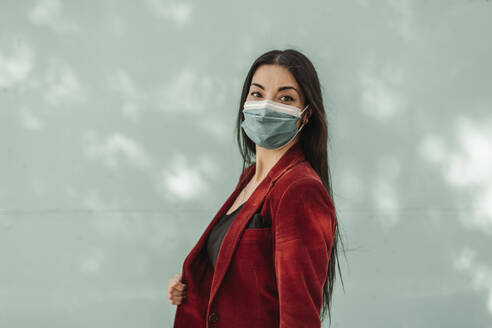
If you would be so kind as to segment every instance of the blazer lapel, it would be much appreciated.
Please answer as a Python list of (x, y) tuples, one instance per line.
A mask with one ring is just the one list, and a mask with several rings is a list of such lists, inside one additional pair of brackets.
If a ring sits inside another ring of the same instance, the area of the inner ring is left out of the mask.
[(246, 167), (244, 174), (239, 181), (234, 190), (216, 214), (203, 233), (198, 241), (189, 253), (183, 262), (182, 279), (183, 282), (188, 283), (187, 273), (193, 274), (194, 271), (191, 267), (194, 261), (200, 253), (203, 248), (210, 233), (213, 228), (219, 220), (227, 211), (230, 208), (242, 189), (248, 182), (255, 171), (255, 163), (254, 163), (247, 168)]
[[(259, 207), (270, 189), (278, 178), (285, 172), (293, 166), (305, 160), (304, 152), (298, 142), (288, 149), (272, 168), (262, 182), (258, 185), (232, 223), (223, 239), (213, 276), (208, 306), (210, 305), (222, 281), (227, 270), (242, 234), (249, 220)], [(256, 163), (254, 163), (245, 169), (245, 173), (238, 183), (235, 189), (222, 206), (214, 217), (197, 243), (186, 258), (183, 264), (183, 282), (187, 283), (189, 279), (185, 274), (189, 272), (192, 275), (194, 271), (191, 267), (193, 262), (201, 251), (212, 229), (232, 205), (244, 186), (248, 183), (255, 172)]]
[[(270, 170), (266, 177), (257, 187), (245, 203), (243, 207), (234, 220), (223, 239), (217, 260), (212, 282), (209, 300), (209, 307), (213, 300), (229, 266), (233, 255), (237, 247), (241, 236), (246, 227), (248, 222), (252, 215), (256, 212), (276, 180), (287, 170), (296, 164), (304, 160), (305, 158), (299, 143), (297, 143), (290, 147)], [(236, 189), (231, 198), (226, 203), (230, 202), (225, 211), (219, 211), (219, 217), (225, 213), (239, 193), (244, 185), (248, 183), (255, 170), (255, 162), (252, 169), (248, 173), (241, 188)]]

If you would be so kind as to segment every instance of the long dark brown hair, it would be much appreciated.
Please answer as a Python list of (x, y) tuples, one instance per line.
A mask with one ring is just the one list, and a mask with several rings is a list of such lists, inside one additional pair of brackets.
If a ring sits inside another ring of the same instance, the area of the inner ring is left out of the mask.
[[(243, 85), (235, 131), (240, 152), (243, 159), (242, 173), (251, 164), (256, 153), (255, 143), (250, 139), (241, 128), (241, 123), (244, 118), (242, 110), (250, 88), (252, 77), (259, 66), (265, 64), (281, 65), (291, 73), (299, 85), (304, 95), (305, 102), (304, 107), (309, 103), (312, 113), (309, 120), (300, 132), (299, 141), (304, 152), (305, 157), (320, 177), (331, 198), (334, 203), (328, 159), (328, 125), (325, 114), (320, 83), (314, 66), (306, 56), (294, 49), (272, 50), (265, 53), (256, 59), (249, 70)], [(323, 288), (323, 302), (320, 316), (321, 322), (325, 319), (327, 309), (329, 314), (329, 321), (331, 327), (331, 313), (332, 295), (335, 278), (335, 266), (338, 265), (338, 271), (343, 285), (338, 257), (338, 240), (343, 243), (339, 236), (339, 228), (337, 223), (330, 258), (328, 272)]]

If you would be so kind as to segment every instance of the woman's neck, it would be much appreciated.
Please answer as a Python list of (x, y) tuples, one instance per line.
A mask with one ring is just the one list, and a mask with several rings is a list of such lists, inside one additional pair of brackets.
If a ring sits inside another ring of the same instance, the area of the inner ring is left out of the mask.
[(260, 147), (256, 145), (256, 159), (255, 172), (251, 180), (254, 184), (261, 182), (266, 176), (270, 170), (278, 161), (287, 150), (295, 144), (291, 143), (284, 147), (277, 149), (268, 149)]

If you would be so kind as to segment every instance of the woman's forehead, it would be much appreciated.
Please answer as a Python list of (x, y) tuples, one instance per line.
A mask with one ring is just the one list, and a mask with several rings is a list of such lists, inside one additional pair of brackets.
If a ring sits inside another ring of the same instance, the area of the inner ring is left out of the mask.
[(254, 74), (251, 82), (260, 84), (266, 88), (268, 88), (287, 85), (291, 85), (297, 88), (298, 86), (297, 82), (291, 73), (284, 67), (280, 65), (260, 65)]

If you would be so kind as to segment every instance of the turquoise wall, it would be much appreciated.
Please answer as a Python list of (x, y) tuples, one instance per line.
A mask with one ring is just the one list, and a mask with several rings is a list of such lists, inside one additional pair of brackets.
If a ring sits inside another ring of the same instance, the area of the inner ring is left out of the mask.
[(23, 1), (1, 0), (0, 13), (0, 327), (171, 327), (176, 308), (167, 301), (168, 280), (181, 270), (182, 262), (235, 185), (242, 164), (234, 136), (234, 126), (243, 79), (253, 60), (267, 50), (292, 48), (302, 51), (314, 63), (322, 83), (331, 134), (330, 159), (340, 230), (346, 246), (346, 255), (339, 253), (345, 289), (337, 279), (333, 303), (333, 327), (489, 327), (492, 320), (492, 73), (492, 0), (413, 1), (409, 0), (279, 1), (71, 1), (49, 0)]

